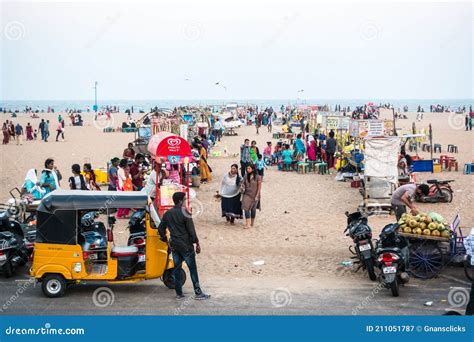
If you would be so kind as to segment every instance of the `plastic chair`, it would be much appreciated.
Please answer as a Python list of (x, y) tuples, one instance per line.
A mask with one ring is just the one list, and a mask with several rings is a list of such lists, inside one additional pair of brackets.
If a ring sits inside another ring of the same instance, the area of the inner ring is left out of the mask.
[(471, 174), (473, 171), (473, 164), (471, 163), (469, 163), (464, 165), (463, 174)]
[(442, 150), (442, 145), (440, 144), (434, 144), (434, 152), (435, 154), (438, 149), (439, 151), (440, 154)]

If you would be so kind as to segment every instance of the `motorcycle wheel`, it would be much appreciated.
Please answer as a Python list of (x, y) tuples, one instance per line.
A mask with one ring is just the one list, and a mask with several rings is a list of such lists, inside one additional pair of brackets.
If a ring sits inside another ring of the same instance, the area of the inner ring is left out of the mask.
[(442, 202), (451, 203), (453, 199), (453, 195), (449, 190), (442, 188), (440, 191), (440, 193), (442, 197)]
[[(173, 273), (174, 273), (174, 268), (173, 268), (165, 271), (162, 277), (162, 280), (166, 287), (170, 289), (175, 289), (175, 281)], [(180, 272), (181, 273), (182, 285), (184, 285), (186, 281), (186, 274), (184, 270), (182, 268)]]
[(12, 277), (13, 273), (13, 267), (10, 261), (7, 261), (3, 268), (3, 271), (5, 278), (9, 278)]
[(399, 295), (399, 287), (398, 280), (396, 277), (395, 279), (390, 285), (391, 292), (394, 297), (398, 297)]
[(377, 278), (374, 269), (374, 262), (372, 258), (370, 259), (365, 260), (365, 266), (367, 270), (370, 280), (375, 281)]

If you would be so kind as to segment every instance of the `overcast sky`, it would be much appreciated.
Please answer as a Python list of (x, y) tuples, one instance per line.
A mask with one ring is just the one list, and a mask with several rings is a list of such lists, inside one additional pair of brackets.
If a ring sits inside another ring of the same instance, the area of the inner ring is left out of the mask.
[(104, 3), (82, 2), (3, 2), (1, 12), (1, 100), (69, 100), (90, 98), (94, 81), (98, 80), (101, 99), (264, 99), (293, 98), (301, 88), (306, 98), (334, 99), (379, 98), (395, 99), (400, 98), (473, 98), (472, 43), (473, 10), (471, 2), (457, 3), (343, 3), (290, 0), (263, 1), (255, 0), (220, 1), (200, 0), (176, 0), (172, 1)]

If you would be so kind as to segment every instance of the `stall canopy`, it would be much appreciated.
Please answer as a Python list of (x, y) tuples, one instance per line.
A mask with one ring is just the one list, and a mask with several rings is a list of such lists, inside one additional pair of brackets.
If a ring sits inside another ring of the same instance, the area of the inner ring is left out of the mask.
[(400, 137), (390, 137), (388, 138), (374, 138), (365, 140), (365, 164), (364, 177), (373, 177), (385, 179), (389, 182), (397, 184), (398, 180), (398, 155), (400, 148)]
[(172, 159), (176, 162), (179, 162), (183, 158), (191, 158), (192, 154), (191, 149), (189, 144), (186, 140), (181, 137), (168, 132), (159, 132), (151, 137), (148, 145), (148, 149), (153, 159), (161, 158), (165, 158)]

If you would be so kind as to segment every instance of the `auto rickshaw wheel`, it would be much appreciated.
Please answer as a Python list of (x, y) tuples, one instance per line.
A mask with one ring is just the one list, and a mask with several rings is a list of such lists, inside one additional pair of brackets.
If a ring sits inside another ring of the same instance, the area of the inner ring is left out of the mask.
[[(174, 269), (175, 268), (172, 268), (165, 271), (162, 277), (162, 280), (166, 287), (168, 287), (170, 289), (175, 289)], [(186, 281), (186, 272), (182, 269), (181, 268), (180, 273), (181, 273), (182, 285), (184, 285)]]
[(58, 274), (49, 274), (44, 277), (42, 281), (42, 290), (45, 296), (51, 298), (55, 298), (63, 296), (66, 290), (66, 285), (67, 287), (66, 281), (62, 275)]

